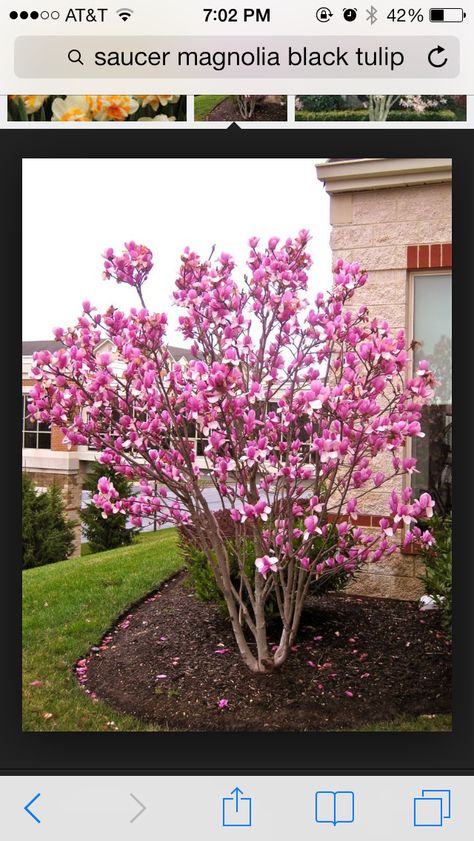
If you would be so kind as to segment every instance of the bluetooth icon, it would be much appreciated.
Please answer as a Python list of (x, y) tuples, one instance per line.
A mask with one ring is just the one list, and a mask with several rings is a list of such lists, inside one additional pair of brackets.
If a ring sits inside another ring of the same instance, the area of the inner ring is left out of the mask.
[(367, 16), (366, 20), (370, 22), (371, 25), (374, 25), (377, 21), (378, 20), (377, 15), (377, 11), (378, 11), (372, 4), (370, 8), (371, 9), (366, 9), (367, 15)]

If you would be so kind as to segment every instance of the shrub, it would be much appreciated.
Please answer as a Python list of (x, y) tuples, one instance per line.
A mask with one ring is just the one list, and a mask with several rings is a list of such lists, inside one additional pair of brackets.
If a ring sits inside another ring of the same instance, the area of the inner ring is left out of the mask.
[[(211, 565), (204, 551), (198, 546), (195, 528), (191, 524), (178, 526), (179, 543), (188, 571), (190, 585), (200, 600), (216, 603), (225, 615), (226, 606)], [(238, 557), (245, 557), (244, 564), (245, 574), (253, 585), (256, 572), (255, 563), (256, 550), (248, 534), (243, 536), (243, 546), (236, 547), (236, 525), (227, 509), (215, 512), (215, 518), (222, 536), (226, 542), (230, 559), (231, 579), (234, 586), (239, 587), (240, 578)], [(321, 596), (327, 593), (343, 589), (356, 576), (356, 570), (350, 571), (343, 567), (329, 568), (317, 579), (313, 582), (309, 592), (313, 595)], [(322, 547), (323, 539), (313, 541), (309, 556), (311, 564), (318, 556)], [(265, 612), (267, 619), (276, 614), (276, 599), (270, 599), (266, 606)], [(326, 539), (333, 541), (337, 539), (337, 530), (335, 525), (329, 525)], [(348, 529), (347, 549), (352, 545), (351, 528)], [(304, 523), (299, 521), (294, 524), (304, 531)]]
[(456, 121), (456, 115), (452, 110), (446, 109), (442, 110), (429, 110), (419, 113), (411, 111), (397, 110), (391, 111), (388, 116), (388, 121)]
[(74, 528), (76, 523), (68, 519), (65, 513), (61, 490), (59, 486), (54, 482), (46, 492), (38, 494), (32, 481), (27, 474), (23, 474), (22, 481), (22, 559), (23, 569), (35, 567), (64, 560), (71, 555), (74, 547)]
[(298, 121), (314, 121), (318, 122), (333, 121), (360, 121), (364, 120), (368, 121), (368, 112), (360, 110), (342, 110), (318, 111), (302, 110), (295, 113), (295, 119)]
[[(369, 121), (369, 115), (367, 110), (350, 110), (324, 111), (318, 112), (306, 110), (296, 111), (295, 120), (299, 121)], [(401, 110), (393, 110), (388, 114), (387, 121), (417, 121), (456, 121), (456, 114), (452, 111), (446, 109), (442, 111), (427, 111), (415, 114), (413, 111)]]
[[(127, 514), (120, 514), (115, 517), (104, 518), (101, 511), (93, 504), (89, 503), (80, 513), (84, 534), (90, 546), (91, 552), (99, 552), (130, 544), (135, 533), (135, 529), (127, 528)], [(106, 476), (109, 480), (113, 475), (111, 469), (95, 462), (84, 483), (83, 489), (89, 491), (92, 495), (97, 492), (97, 484), (100, 478)], [(132, 482), (120, 475), (114, 476), (115, 484), (122, 494), (130, 495), (132, 491)]]
[[(337, 566), (327, 568), (319, 578), (314, 579), (310, 588), (310, 592), (319, 596), (344, 589), (349, 583), (355, 579), (358, 569), (357, 565), (352, 569), (335, 565)], [(318, 557), (323, 547), (324, 540), (321, 538), (313, 541), (309, 554), (310, 564)], [(328, 524), (326, 537), (324, 539), (329, 541), (329, 543), (336, 543), (338, 540), (337, 528), (335, 524)], [(348, 552), (354, 544), (353, 534), (354, 526), (350, 525), (347, 532), (346, 539), (346, 549)]]
[(426, 593), (432, 597), (440, 610), (443, 626), (450, 637), (452, 632), (452, 518), (448, 516), (444, 518), (438, 517), (433, 518), (430, 530), (436, 541), (433, 545), (423, 551), (425, 569), (420, 578), (426, 589)]
[[(192, 524), (186, 525), (182, 524), (178, 526), (179, 544), (188, 570), (190, 585), (200, 600), (216, 603), (222, 611), (226, 613), (225, 601), (219, 588), (210, 562), (206, 554), (198, 545), (196, 530)], [(229, 552), (232, 582), (238, 586), (239, 568), (236, 550), (236, 526), (227, 509), (215, 512), (216, 523), (225, 542)], [(253, 578), (255, 554), (253, 552), (253, 543), (244, 535), (246, 560), (245, 565), (246, 573)]]
[(302, 106), (302, 110), (307, 111), (321, 112), (345, 110), (346, 102), (340, 95), (321, 95), (319, 96), (303, 96), (299, 98)]

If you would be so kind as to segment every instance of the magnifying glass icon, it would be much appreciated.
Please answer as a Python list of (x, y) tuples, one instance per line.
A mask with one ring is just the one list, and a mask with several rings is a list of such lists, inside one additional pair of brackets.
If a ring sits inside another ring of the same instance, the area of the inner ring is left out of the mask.
[(84, 66), (84, 62), (82, 60), (82, 55), (80, 51), (76, 49), (71, 49), (68, 54), (68, 60), (72, 63), (79, 63), (83, 66)]

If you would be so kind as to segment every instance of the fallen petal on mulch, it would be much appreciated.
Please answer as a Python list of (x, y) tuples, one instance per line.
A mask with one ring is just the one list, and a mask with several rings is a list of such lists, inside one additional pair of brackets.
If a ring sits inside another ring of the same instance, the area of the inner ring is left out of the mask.
[[(451, 712), (451, 656), (449, 642), (442, 630), (438, 611), (425, 614), (426, 625), (420, 626), (417, 602), (355, 597), (335, 592), (307, 602), (297, 644), (283, 667), (269, 674), (252, 674), (242, 662), (230, 626), (214, 604), (202, 602), (192, 596), (182, 573), (134, 608), (99, 642), (98, 649), (77, 663), (78, 679), (85, 679), (81, 669), (85, 666), (89, 691), (122, 712), (166, 729), (199, 731), (318, 730), (350, 729), (374, 722)], [(279, 639), (276, 626), (270, 633), (271, 646)], [(357, 638), (359, 655), (350, 647)]]

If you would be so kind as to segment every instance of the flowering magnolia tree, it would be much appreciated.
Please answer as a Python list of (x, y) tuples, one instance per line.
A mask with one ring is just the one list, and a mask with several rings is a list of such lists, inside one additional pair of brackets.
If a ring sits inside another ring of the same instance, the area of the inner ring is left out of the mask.
[(368, 108), (369, 120), (374, 121), (386, 121), (392, 109), (398, 104), (407, 110), (411, 110), (419, 114), (431, 109), (435, 110), (447, 103), (447, 97), (414, 95), (369, 95), (368, 101), (364, 106)]
[[(297, 634), (308, 589), (373, 563), (397, 548), (391, 538), (405, 526), (405, 544), (416, 538), (429, 546), (433, 537), (416, 526), (417, 519), (431, 517), (433, 502), (427, 493), (412, 501), (410, 488), (391, 493), (386, 513), (375, 533), (356, 526), (360, 498), (399, 474), (413, 472), (416, 461), (403, 455), (408, 438), (419, 435), (422, 404), (432, 395), (432, 374), (422, 360), (413, 378), (406, 375), (408, 357), (404, 332), (392, 333), (385, 321), (370, 320), (366, 305), (356, 309), (345, 306), (368, 279), (357, 263), (336, 262), (332, 292), (318, 295), (312, 307), (306, 297), (311, 258), (307, 252), (308, 232), (304, 230), (281, 246), (275, 237), (261, 250), (256, 236), (250, 240), (249, 273), (239, 284), (234, 276), (234, 263), (229, 253), (205, 260), (185, 248), (174, 294), (181, 334), (192, 343), (192, 359), (184, 364), (174, 361), (165, 342), (167, 315), (147, 310), (142, 289), (153, 264), (150, 249), (130, 241), (120, 256), (110, 247), (105, 253), (105, 277), (135, 287), (141, 305), (126, 313), (112, 305), (102, 316), (86, 301), (75, 328), (55, 330), (59, 350), (36, 352), (30, 411), (34, 418), (60, 427), (69, 445), (91, 444), (100, 452), (100, 462), (141, 485), (137, 495), (121, 499), (109, 478), (100, 478), (94, 501), (106, 517), (125, 511), (135, 526), (155, 515), (160, 523), (192, 525), (196, 542), (205, 553), (225, 601), (241, 656), (251, 671), (264, 672), (283, 665)], [(204, 438), (205, 473), (217, 491), (220, 507), (229, 511), (235, 526), (235, 543), (225, 539), (203, 489), (203, 468), (195, 453), (194, 435)], [(271, 598), (282, 620), (278, 643), (270, 646), (265, 609)], [(386, 473), (374, 467), (374, 458), (388, 453)], [(115, 348), (114, 353), (99, 350), (106, 336)], [(255, 555), (250, 569), (246, 561), (249, 539)]]

